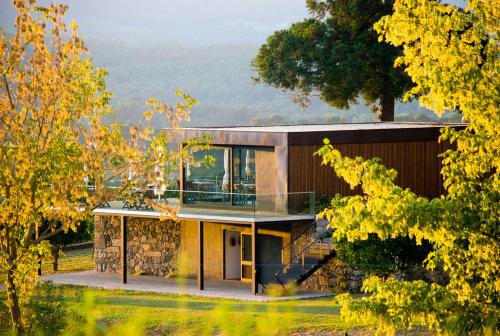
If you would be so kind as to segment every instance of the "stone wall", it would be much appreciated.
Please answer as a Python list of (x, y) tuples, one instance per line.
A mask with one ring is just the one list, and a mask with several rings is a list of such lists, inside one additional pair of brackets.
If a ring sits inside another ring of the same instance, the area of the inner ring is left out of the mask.
[[(363, 281), (367, 277), (363, 272), (349, 269), (337, 258), (333, 258), (319, 269), (299, 286), (300, 289), (312, 290), (326, 292), (357, 292), (361, 289)], [(403, 273), (399, 273), (387, 276), (390, 278), (410, 281), (417, 280), (422, 280), (431, 283), (438, 283), (442, 285), (446, 284), (449, 278), (447, 273), (440, 268), (430, 271), (421, 266), (415, 266), (410, 268)]]
[[(293, 223), (291, 226), (291, 239), (293, 240), (290, 246), (290, 255), (292, 259), (291, 262), (294, 263), (300, 263), (300, 255), (303, 250), (314, 241), (317, 237), (316, 226), (308, 222), (300, 222), (298, 223)], [(289, 257), (285, 262), (290, 262)]]
[(117, 272), (121, 269), (120, 262), (120, 248), (121, 244), (120, 237), (120, 217), (113, 216), (94, 216), (94, 262), (97, 271)]
[[(161, 276), (165, 276), (175, 272), (180, 242), (180, 223), (170, 220), (161, 221), (156, 219), (129, 217), (127, 221), (127, 260), (130, 274), (144, 274)], [(120, 249), (121, 245), (120, 228), (120, 217), (112, 216), (95, 216), (94, 241), (95, 247), (95, 251), (94, 255), (95, 259), (96, 270), (101, 271), (116, 272), (121, 270), (120, 259)]]
[(332, 258), (299, 286), (300, 289), (312, 290), (326, 292), (343, 292), (347, 291), (356, 292), (360, 289), (365, 276), (362, 272), (350, 270), (337, 258)]

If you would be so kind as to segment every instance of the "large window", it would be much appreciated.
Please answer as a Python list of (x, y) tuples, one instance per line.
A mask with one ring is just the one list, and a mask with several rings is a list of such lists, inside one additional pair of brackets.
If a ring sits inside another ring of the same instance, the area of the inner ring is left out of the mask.
[(229, 188), (230, 174), (229, 167), (230, 149), (218, 148), (213, 148), (209, 150), (199, 151), (194, 154), (194, 158), (196, 162), (200, 162), (205, 156), (211, 156), (214, 160), (214, 166), (208, 166), (202, 165), (198, 167), (193, 166), (193, 164), (187, 163), (184, 168), (184, 190), (189, 191), (221, 192), (225, 191), (227, 192)]
[(235, 205), (247, 205), (255, 203), (256, 184), (255, 181), (256, 174), (255, 169), (255, 149), (245, 148), (219, 148), (215, 147), (208, 150), (198, 152), (194, 154), (194, 159), (198, 162), (206, 156), (211, 156), (214, 160), (214, 164), (210, 166), (205, 166), (195, 167), (191, 164), (187, 163), (184, 168), (184, 190), (190, 192), (185, 194), (185, 201), (189, 202), (189, 200), (218, 202), (230, 202)]

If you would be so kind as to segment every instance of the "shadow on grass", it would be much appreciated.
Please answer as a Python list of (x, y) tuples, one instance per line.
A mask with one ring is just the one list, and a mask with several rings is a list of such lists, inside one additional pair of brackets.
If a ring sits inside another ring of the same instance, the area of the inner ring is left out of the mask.
[[(268, 312), (271, 308), (273, 312), (282, 313), (321, 314), (326, 315), (339, 315), (339, 307), (332, 305), (305, 306), (300, 304), (300, 302), (287, 302), (286, 304), (278, 303), (232, 303), (212, 301), (202, 301), (194, 300), (190, 297), (179, 296), (178, 298), (169, 297), (160, 299), (138, 298), (134, 298), (115, 296), (104, 298), (95, 298), (96, 305), (109, 305), (152, 308), (180, 308), (192, 310), (206, 311), (213, 310), (223, 304), (232, 311), (244, 311), (250, 313)], [(76, 297), (66, 299), (70, 302), (79, 302), (82, 300)]]

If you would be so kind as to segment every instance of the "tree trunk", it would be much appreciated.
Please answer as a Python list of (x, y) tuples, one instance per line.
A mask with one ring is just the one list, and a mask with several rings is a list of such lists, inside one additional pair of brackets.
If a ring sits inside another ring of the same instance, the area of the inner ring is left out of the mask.
[(395, 97), (388, 93), (383, 93), (380, 99), (380, 121), (385, 122), (390, 121), (394, 121), (394, 117)]
[(53, 271), (56, 272), (58, 271), (58, 263), (60, 252), (60, 246), (56, 245), (52, 247), (52, 259)]
[(38, 254), (38, 268), (37, 272), (40, 277), (42, 274), (42, 261), (41, 256), (42, 255)]
[(8, 304), (10, 309), (11, 317), (11, 321), (15, 330), (16, 335), (21, 335), (24, 333), (24, 329), (22, 321), (21, 312), (16, 286), (14, 282), (13, 268), (12, 264), (7, 271), (7, 282)]

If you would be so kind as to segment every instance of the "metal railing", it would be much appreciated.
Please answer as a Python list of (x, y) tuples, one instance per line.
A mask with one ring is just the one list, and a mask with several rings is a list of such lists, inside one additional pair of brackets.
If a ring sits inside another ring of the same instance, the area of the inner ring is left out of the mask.
[[(283, 255), (286, 248), (291, 249), (289, 261), (283, 264), (280, 270), (274, 274), (276, 280), (285, 290), (285, 284), (289, 283), (290, 280), (296, 282), (309, 271), (318, 266), (325, 261), (324, 258), (330, 255), (333, 250), (333, 244), (327, 241), (331, 233), (327, 231), (320, 235), (316, 236), (315, 233), (309, 234), (310, 230), (314, 225), (309, 226), (291, 241), (282, 251)], [(284, 277), (291, 274), (291, 278), (285, 280)]]

